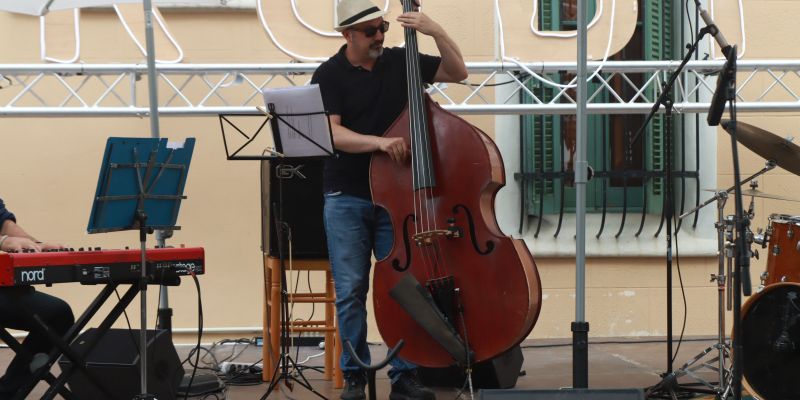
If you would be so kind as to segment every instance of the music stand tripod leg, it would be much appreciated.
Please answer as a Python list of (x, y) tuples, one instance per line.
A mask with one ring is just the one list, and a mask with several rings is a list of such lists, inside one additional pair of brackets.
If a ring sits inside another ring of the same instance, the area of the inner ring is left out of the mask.
[[(269, 386), (261, 399), (266, 399), (272, 391), (280, 385), (281, 381), (292, 390), (292, 380), (324, 400), (328, 400), (325, 396), (314, 389), (297, 366), (295, 361), (291, 358), (289, 346), (289, 334), (290, 326), (288, 290), (284, 250), (284, 241), (286, 237), (283, 220), (282, 207), (282, 180), (279, 187), (279, 194), (277, 204), (273, 204), (273, 213), (278, 239), (278, 247), (280, 270), (280, 349), (280, 353)], [(290, 364), (292, 369), (300, 379), (290, 372)]]

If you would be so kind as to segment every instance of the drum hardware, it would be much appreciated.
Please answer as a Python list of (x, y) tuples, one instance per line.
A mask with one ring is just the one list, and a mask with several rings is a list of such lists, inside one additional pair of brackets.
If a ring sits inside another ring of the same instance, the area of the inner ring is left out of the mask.
[(797, 175), (800, 175), (800, 147), (787, 138), (783, 138), (777, 135), (749, 124), (739, 121), (733, 124), (728, 121), (723, 121), (722, 125), (724, 129), (730, 133), (735, 125), (736, 129), (737, 141), (765, 159), (770, 160), (782, 168)]
[[(735, 185), (723, 191), (717, 191), (713, 189), (703, 189), (706, 191), (714, 192), (716, 194), (701, 204), (679, 216), (680, 219), (682, 219), (689, 215), (690, 215), (711, 203), (718, 200), (724, 195), (727, 200), (727, 196), (735, 190)], [(747, 183), (759, 176), (775, 168), (777, 164), (773, 161), (765, 161), (765, 166), (760, 170), (746, 179), (742, 180), (741, 184)], [(757, 197), (761, 197), (762, 192), (759, 191)], [(742, 191), (743, 195), (747, 191)], [(751, 193), (750, 195), (756, 195)]]
[(757, 293), (763, 291), (766, 286), (766, 282), (768, 279), (769, 275), (767, 271), (763, 271), (760, 276), (760, 284), (758, 288), (757, 289)]
[(762, 228), (758, 228), (756, 233), (753, 237), (753, 242), (759, 245), (763, 248), (766, 248), (770, 239), (772, 232), (771, 228), (767, 228), (766, 232)]
[[(758, 227), (757, 232), (753, 237), (753, 243), (760, 245), (762, 249), (767, 247), (772, 236), (773, 230), (771, 226), (768, 226), (766, 230)], [(756, 290), (757, 293), (763, 291), (766, 285), (769, 275), (768, 271), (763, 271), (760, 275), (760, 284)], [(755, 249), (754, 252), (758, 252)]]
[[(718, 294), (718, 333), (717, 342), (707, 348), (693, 358), (674, 373), (676, 379), (682, 376), (689, 376), (716, 393), (718, 399), (726, 399), (732, 395), (733, 367), (731, 360), (731, 345), (725, 330), (725, 312), (733, 310), (733, 275), (734, 262), (736, 251), (736, 220), (735, 215), (724, 216), (723, 211), (729, 196), (736, 188), (732, 187), (725, 190), (716, 191), (712, 197), (697, 207), (678, 217), (683, 218), (716, 201), (717, 205), (717, 219), (715, 226), (717, 233), (718, 249), (717, 253), (719, 269), (717, 273), (711, 275), (710, 282), (716, 282)], [(764, 167), (753, 175), (743, 180), (742, 184), (749, 183), (751, 189), (742, 191), (742, 195), (751, 196), (749, 207), (743, 214), (743, 218), (750, 220), (754, 219), (754, 197), (793, 201), (797, 200), (757, 191), (758, 184), (755, 178), (775, 168), (777, 164), (773, 161), (767, 161)], [(774, 229), (771, 225), (765, 231), (759, 230), (755, 234), (749, 229), (745, 232), (748, 257), (759, 259), (758, 249), (750, 251), (750, 245), (754, 243), (766, 248), (773, 235)], [(703, 379), (694, 372), (702, 368), (706, 368), (718, 373), (718, 381), (713, 383)], [(701, 360), (713, 353), (715, 357), (705, 362)]]
[[(732, 289), (732, 271), (735, 252), (735, 219), (734, 215), (724, 216), (724, 209), (729, 193), (732, 189), (715, 192), (713, 197), (698, 207), (680, 216), (681, 219), (716, 200), (717, 204), (717, 220), (714, 225), (717, 231), (718, 252), (718, 272), (710, 275), (710, 282), (716, 282), (718, 297), (718, 336), (716, 342), (699, 353), (688, 362), (674, 371), (672, 379), (676, 380), (683, 376), (691, 377), (698, 383), (710, 389), (710, 393), (716, 394), (716, 399), (726, 399), (732, 395), (732, 383), (731, 346), (725, 328), (725, 312), (732, 309), (732, 290), (728, 290), (727, 305), (726, 301), (726, 286)], [(702, 369), (707, 369), (717, 374), (717, 382), (711, 382), (705, 379), (696, 372)], [(773, 168), (774, 164), (769, 164), (757, 174), (761, 174)], [(749, 218), (752, 213), (752, 207), (745, 216)], [(745, 182), (752, 180), (755, 177), (749, 177)]]
[[(787, 197), (768, 193), (758, 190), (747, 189), (742, 191), (742, 196), (749, 196), (763, 198), (778, 200), (796, 202), (800, 201), (800, 199)], [(717, 190), (711, 189), (702, 189), (705, 191), (714, 192)]]
[[(730, 215), (725, 218), (725, 225), (724, 242), (727, 277), (727, 288), (733, 288), (733, 262), (735, 255), (734, 228), (735, 228), (734, 215)], [(727, 298), (726, 309), (730, 312), (733, 308), (733, 290), (727, 290)]]

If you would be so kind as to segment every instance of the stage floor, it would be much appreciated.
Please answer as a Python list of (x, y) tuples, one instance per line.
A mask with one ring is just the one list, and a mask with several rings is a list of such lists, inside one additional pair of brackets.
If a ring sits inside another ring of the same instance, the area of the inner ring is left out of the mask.
[[(667, 369), (667, 345), (663, 338), (627, 338), (623, 339), (592, 339), (589, 348), (589, 387), (594, 389), (609, 388), (645, 388), (660, 382), (659, 375)], [(522, 345), (524, 360), (522, 373), (517, 382), (516, 389), (558, 389), (572, 386), (572, 351), (569, 340), (526, 340)], [(694, 337), (684, 341), (673, 365), (675, 371), (716, 342), (713, 338), (700, 338)], [(228, 386), (226, 395), (219, 395), (218, 399), (245, 400), (260, 399), (268, 386), (262, 383), (250, 386)], [(331, 382), (323, 380), (320, 372), (308, 369), (303, 373), (313, 388), (327, 398), (339, 399), (340, 390), (334, 389)], [(291, 393), (284, 388), (269, 395), (268, 399), (295, 399), (302, 400), (319, 398), (314, 393), (297, 385)], [(377, 399), (387, 399), (391, 387), (384, 370), (377, 373)], [(261, 347), (250, 346), (236, 360), (240, 362), (255, 362), (261, 358)], [(437, 399), (454, 399), (460, 390), (454, 388), (436, 388)], [(0, 368), (5, 369), (12, 355), (10, 349), (4, 348), (0, 350)], [(383, 345), (371, 345), (373, 360), (383, 359), (386, 349)], [(321, 351), (313, 347), (301, 347), (298, 359), (303, 360), (309, 355), (317, 354)], [(705, 368), (697, 372), (702, 378), (714, 382), (718, 379), (716, 373)], [(40, 383), (30, 398), (39, 398), (47, 387)], [(178, 353), (183, 359), (191, 346), (178, 346)], [(306, 362), (310, 366), (321, 366), (323, 360), (319, 357)], [(223, 347), (216, 353), (222, 357), (229, 351)], [(697, 382), (683, 377), (680, 382)], [(460, 398), (469, 399), (469, 392)], [(700, 398), (713, 398), (713, 396), (703, 396)], [(205, 399), (214, 399), (213, 395)]]

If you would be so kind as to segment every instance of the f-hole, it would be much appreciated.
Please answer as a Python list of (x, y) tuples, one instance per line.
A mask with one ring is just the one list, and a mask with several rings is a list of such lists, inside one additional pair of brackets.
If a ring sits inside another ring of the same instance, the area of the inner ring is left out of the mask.
[(483, 255), (487, 255), (493, 251), (495, 247), (495, 243), (488, 239), (485, 244), (486, 248), (485, 250), (481, 250), (477, 241), (475, 233), (475, 228), (473, 218), (471, 212), (465, 205), (459, 204), (454, 206), (452, 210), (454, 214), (458, 214), (458, 209), (463, 209), (467, 216), (467, 220), (469, 228), (469, 234), (473, 247), (478, 254)]
[(411, 246), (409, 240), (409, 222), (415, 222), (415, 217), (412, 213), (406, 216), (403, 222), (403, 243), (405, 251), (405, 263), (402, 267), (400, 264), (400, 260), (396, 258), (392, 261), (392, 265), (393, 269), (399, 272), (403, 272), (407, 270), (410, 266), (411, 262)]

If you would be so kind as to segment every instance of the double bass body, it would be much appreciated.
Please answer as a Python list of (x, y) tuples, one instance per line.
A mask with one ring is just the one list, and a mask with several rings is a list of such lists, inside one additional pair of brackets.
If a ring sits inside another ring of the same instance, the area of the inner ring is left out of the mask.
[[(429, 367), (442, 367), (454, 364), (454, 359), (388, 293), (405, 274), (411, 274), (423, 285), (449, 279), (457, 290), (450, 322), (472, 353), (472, 362), (479, 362), (495, 357), (521, 342), (531, 331), (538, 317), (541, 304), (541, 286), (534, 259), (523, 242), (504, 235), (500, 230), (494, 214), (494, 201), (497, 191), (506, 183), (500, 151), (486, 134), (457, 116), (442, 109), (428, 97), (424, 96), (429, 153), (423, 165), (429, 165), (436, 184), (418, 189), (418, 163), (397, 164), (384, 153), (375, 153), (369, 169), (373, 202), (389, 211), (394, 233), (394, 243), (390, 255), (376, 263), (373, 282), (373, 300), (378, 328), (387, 345), (394, 346), (401, 338), (406, 342), (399, 355), (410, 362)], [(419, 155), (414, 149), (420, 139), (409, 132), (409, 118), (416, 118), (407, 107), (384, 135), (390, 137), (401, 137), (412, 146), (412, 154)]]

